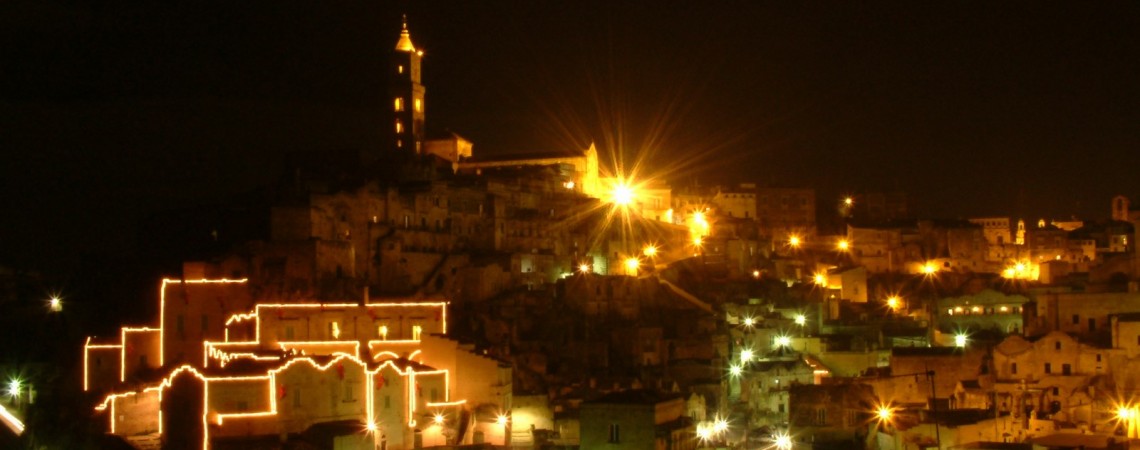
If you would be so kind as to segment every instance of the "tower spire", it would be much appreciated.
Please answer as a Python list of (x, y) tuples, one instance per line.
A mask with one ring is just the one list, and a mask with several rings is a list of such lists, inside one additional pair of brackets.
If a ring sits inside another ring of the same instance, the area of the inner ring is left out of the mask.
[(402, 28), (399, 40), (396, 45), (396, 50), (413, 53), (416, 51), (410, 37), (410, 34), (407, 27), (406, 13), (402, 17)]

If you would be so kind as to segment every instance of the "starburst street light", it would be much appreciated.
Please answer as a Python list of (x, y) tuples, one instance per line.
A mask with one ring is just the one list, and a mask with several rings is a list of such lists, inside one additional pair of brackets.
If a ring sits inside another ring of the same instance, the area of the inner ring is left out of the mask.
[(836, 246), (839, 251), (845, 251), (849, 250), (850, 246), (850, 242), (846, 239), (842, 239), (837, 242)]
[(627, 206), (633, 202), (635, 195), (633, 188), (625, 183), (617, 183), (614, 187), (610, 194), (610, 201), (616, 205), (621, 206)]
[(591, 268), (589, 264), (588, 264), (582, 263), (584, 264), (580, 264), (578, 268), (579, 272), (583, 274), (587, 274), (591, 272)]
[(23, 386), (23, 382), (19, 379), (11, 379), (8, 384), (8, 394), (13, 397), (18, 397), (21, 393)]
[(813, 275), (813, 282), (818, 285), (822, 287), (827, 285), (827, 276), (822, 273), (817, 273)]
[(802, 241), (800, 237), (795, 235), (793, 235), (789, 237), (788, 241), (788, 245), (794, 248), (798, 248), (802, 243)]
[(956, 347), (965, 347), (968, 341), (968, 337), (965, 333), (956, 334), (954, 338)]
[(802, 314), (797, 314), (794, 318), (794, 320), (797, 325), (804, 326), (806, 323), (806, 316)]
[(886, 303), (889, 308), (893, 311), (897, 310), (901, 305), (901, 299), (897, 296), (891, 296), (886, 299)]
[(785, 433), (780, 433), (773, 435), (772, 440), (774, 445), (777, 450), (790, 450), (793, 444), (792, 441), (791, 436)]
[(653, 257), (657, 255), (658, 251), (657, 247), (653, 245), (649, 245), (644, 248), (643, 253), (645, 256), (649, 257)]
[(740, 354), (740, 358), (742, 362), (748, 362), (752, 360), (753, 356), (753, 351), (749, 349), (743, 349)]
[(53, 295), (48, 301), (48, 307), (51, 312), (58, 312), (62, 311), (62, 301), (60, 297)]
[(853, 206), (854, 200), (852, 197), (848, 196), (843, 199), (843, 204), (848, 207), (849, 207)]
[(938, 272), (938, 266), (932, 262), (926, 262), (921, 266), (921, 270), (923, 274), (928, 275), (933, 275)]
[(742, 373), (743, 368), (739, 365), (735, 365), (735, 364), (730, 366), (729, 371), (730, 374), (735, 377), (739, 377)]
[(640, 261), (636, 258), (629, 258), (625, 260), (625, 266), (628, 272), (632, 275), (636, 274), (636, 272), (640, 265)]

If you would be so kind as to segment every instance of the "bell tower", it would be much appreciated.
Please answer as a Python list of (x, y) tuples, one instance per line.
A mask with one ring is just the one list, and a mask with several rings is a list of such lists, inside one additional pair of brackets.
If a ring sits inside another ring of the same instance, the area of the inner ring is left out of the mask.
[(392, 57), (389, 71), (388, 106), (393, 112), (394, 122), (384, 125), (390, 127), (392, 139), (390, 148), (401, 154), (421, 154), (423, 150), (424, 134), (425, 89), (421, 82), (421, 63), (423, 51), (413, 45), (407, 25), (406, 15), (404, 17), (401, 32)]

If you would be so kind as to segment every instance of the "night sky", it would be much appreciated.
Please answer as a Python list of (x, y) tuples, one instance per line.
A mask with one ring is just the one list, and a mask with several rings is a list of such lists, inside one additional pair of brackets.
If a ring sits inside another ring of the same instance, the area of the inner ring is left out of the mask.
[(642, 158), (646, 172), (687, 180), (703, 176), (706, 182), (743, 181), (818, 188), (818, 202), (868, 191), (906, 191), (920, 216), (947, 218), (992, 215), (1106, 218), (1114, 194), (1140, 195), (1140, 6), (1134, 2), (893, 2), (451, 1), (230, 1), (96, 2), (16, 0), (0, 3), (0, 265), (51, 268), (87, 254), (147, 253), (137, 246), (140, 220), (158, 211), (230, 201), (279, 180), (285, 155), (295, 152), (378, 148), (387, 58), (397, 39), (401, 13), (407, 13), (414, 43), (425, 50), (428, 131), (451, 130), (474, 141), (477, 154), (582, 148), (594, 140), (603, 151), (620, 150), (627, 162)]

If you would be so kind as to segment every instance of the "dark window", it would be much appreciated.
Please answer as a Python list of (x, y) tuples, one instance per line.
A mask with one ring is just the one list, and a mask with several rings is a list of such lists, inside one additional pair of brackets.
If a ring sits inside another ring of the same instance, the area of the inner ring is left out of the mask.
[(1080, 321), (1080, 316), (1076, 314), (1075, 313), (1072, 317), (1072, 323), (1075, 324), (1079, 325)]
[(1017, 374), (1017, 363), (1012, 363), (1011, 366), (1011, 374)]
[(1088, 332), (1092, 332), (1096, 331), (1096, 319), (1094, 318), (1089, 318), (1088, 321)]
[(1096, 354), (1096, 360), (1097, 362), (1101, 362), (1102, 360), (1102, 355), (1100, 354)]
[(1065, 375), (1071, 375), (1071, 365), (1069, 364), (1063, 364), (1062, 367), (1062, 374)]
[(615, 423), (611, 423), (609, 427), (609, 438), (608, 443), (620, 443), (620, 425)]
[(1050, 374), (1052, 373), (1051, 368), (1051, 364), (1049, 363), (1045, 363), (1044, 366), (1044, 371), (1046, 374)]
[(1052, 390), (1052, 395), (1056, 396), (1059, 395), (1059, 388), (1057, 387), (1053, 387)]
[(1055, 344), (1055, 349), (1057, 350), (1061, 350), (1061, 345), (1062, 345), (1060, 341), (1056, 341)]

